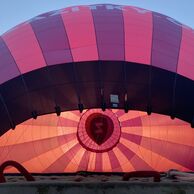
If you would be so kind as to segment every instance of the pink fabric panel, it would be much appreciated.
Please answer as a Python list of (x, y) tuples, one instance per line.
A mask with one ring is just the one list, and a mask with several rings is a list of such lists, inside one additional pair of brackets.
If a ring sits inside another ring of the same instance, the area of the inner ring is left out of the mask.
[(64, 13), (62, 11), (62, 16), (63, 20), (66, 30), (70, 45), (73, 58), (74, 61), (85, 61), (96, 60), (98, 59), (98, 55), (96, 42), (95, 31), (92, 16), (92, 14), (88, 6), (80, 6), (78, 10), (73, 12), (71, 11)]
[(122, 171), (119, 161), (117, 157), (113, 151), (113, 150), (109, 151), (108, 153), (111, 165), (111, 169), (112, 168), (111, 170), (114, 172), (117, 171), (117, 172)]
[(96, 156), (95, 169), (96, 172), (102, 172), (103, 171), (102, 168), (102, 153), (98, 153)]
[(77, 144), (75, 145), (71, 148), (59, 158), (47, 168), (43, 171), (46, 172), (64, 172), (64, 170), (68, 165), (68, 164), (72, 162), (72, 160), (71, 160), (75, 154), (76, 153), (78, 152), (80, 148), (80, 144)]
[(83, 155), (78, 167), (78, 171), (87, 171), (88, 167), (88, 162), (90, 157), (90, 153), (92, 152), (86, 151), (85, 151), (84, 155)]
[(125, 55), (126, 61), (141, 63), (146, 64), (150, 64), (151, 62), (151, 57), (152, 37), (152, 13), (149, 11), (129, 6), (124, 6), (123, 9), (124, 24), (125, 36)]
[(26, 73), (31, 71), (45, 66), (46, 65), (40, 48), (38, 44), (37, 40), (31, 27), (30, 24), (21, 24), (16, 28), (12, 31), (3, 35), (2, 37), (7, 45), (18, 66), (21, 73)]
[(184, 27), (183, 26), (182, 33), (182, 39), (180, 51), (179, 57), (178, 68), (177, 72), (182, 75), (190, 79), (194, 80), (194, 30)]

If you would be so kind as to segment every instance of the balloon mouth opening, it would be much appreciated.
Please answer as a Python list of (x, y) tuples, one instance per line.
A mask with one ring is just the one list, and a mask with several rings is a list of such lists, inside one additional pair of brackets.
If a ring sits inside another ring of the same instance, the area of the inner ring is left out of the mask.
[(108, 151), (112, 149), (116, 146), (119, 141), (121, 133), (120, 126), (120, 124), (117, 118), (113, 112), (109, 110), (104, 111), (104, 112), (98, 109), (94, 109), (96, 110), (89, 110), (84, 113), (81, 118), (79, 124), (77, 132), (77, 136), (78, 140), (83, 147), (88, 150), (94, 152), (104, 152)]
[(86, 131), (89, 137), (95, 142), (99, 145), (103, 144), (105, 142), (110, 138), (112, 134), (114, 129), (114, 125), (111, 119), (111, 118), (106, 115), (99, 113), (92, 113), (87, 119), (85, 125)]

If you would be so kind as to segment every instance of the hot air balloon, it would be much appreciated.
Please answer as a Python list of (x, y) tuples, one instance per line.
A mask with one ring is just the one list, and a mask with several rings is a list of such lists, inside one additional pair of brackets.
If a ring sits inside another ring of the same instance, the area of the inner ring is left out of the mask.
[[(194, 125), (194, 106), (193, 102), (194, 96), (194, 54), (194, 31), (190, 28), (167, 16), (147, 10), (130, 6), (111, 5), (101, 4), (103, 5), (76, 6), (48, 12), (33, 18), (17, 26), (0, 36), (0, 163), (10, 160), (16, 161), (24, 166), (29, 172), (38, 173), (55, 173), (84, 171), (101, 172), (126, 172), (143, 170), (156, 171), (166, 171), (173, 168), (183, 171), (194, 171), (194, 130), (190, 127)], [(15, 168), (9, 167), (6, 172), (15, 172)]]

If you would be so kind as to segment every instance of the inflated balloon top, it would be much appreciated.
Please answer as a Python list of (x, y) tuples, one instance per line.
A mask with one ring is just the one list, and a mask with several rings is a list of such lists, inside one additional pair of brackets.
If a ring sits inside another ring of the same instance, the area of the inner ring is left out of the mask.
[(105, 107), (110, 108), (133, 109), (147, 111), (147, 110), (180, 118), (189, 122), (193, 122), (193, 109), (194, 89), (193, 85), (194, 73), (194, 40), (194, 31), (190, 28), (167, 16), (137, 7), (127, 6), (99, 4), (86, 6), (75, 6), (45, 13), (31, 19), (11, 29), (0, 37), (0, 105), (1, 109), (0, 114), (1, 134), (29, 118), (54, 112), (58, 110), (63, 111), (87, 108), (98, 108)]

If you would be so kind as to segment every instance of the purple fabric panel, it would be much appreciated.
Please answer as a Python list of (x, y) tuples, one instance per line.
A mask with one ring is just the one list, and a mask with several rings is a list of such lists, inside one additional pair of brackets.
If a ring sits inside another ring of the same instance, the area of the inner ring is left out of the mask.
[(99, 58), (101, 60), (124, 60), (125, 56), (124, 45), (124, 28), (122, 10), (116, 9), (108, 9), (107, 6), (103, 5), (98, 5), (100, 6), (96, 6), (96, 9), (92, 9), (92, 12), (94, 23), (96, 35)]
[(168, 17), (160, 14), (158, 13), (153, 12), (153, 35), (152, 56), (152, 65), (169, 71), (176, 72), (178, 60), (180, 46), (182, 33), (182, 27), (175, 21)]
[(51, 65), (69, 62), (73, 61), (69, 43), (68, 39), (63, 22), (62, 18), (60, 14), (50, 12), (39, 16), (43, 19), (39, 19), (31, 21), (31, 25), (34, 31), (39, 43), (44, 55), (47, 65)]
[(20, 73), (16, 64), (7, 46), (1, 37), (0, 38), (0, 67), (1, 71), (0, 72), (0, 84), (1, 84), (13, 78), (14, 78), (21, 74)]

